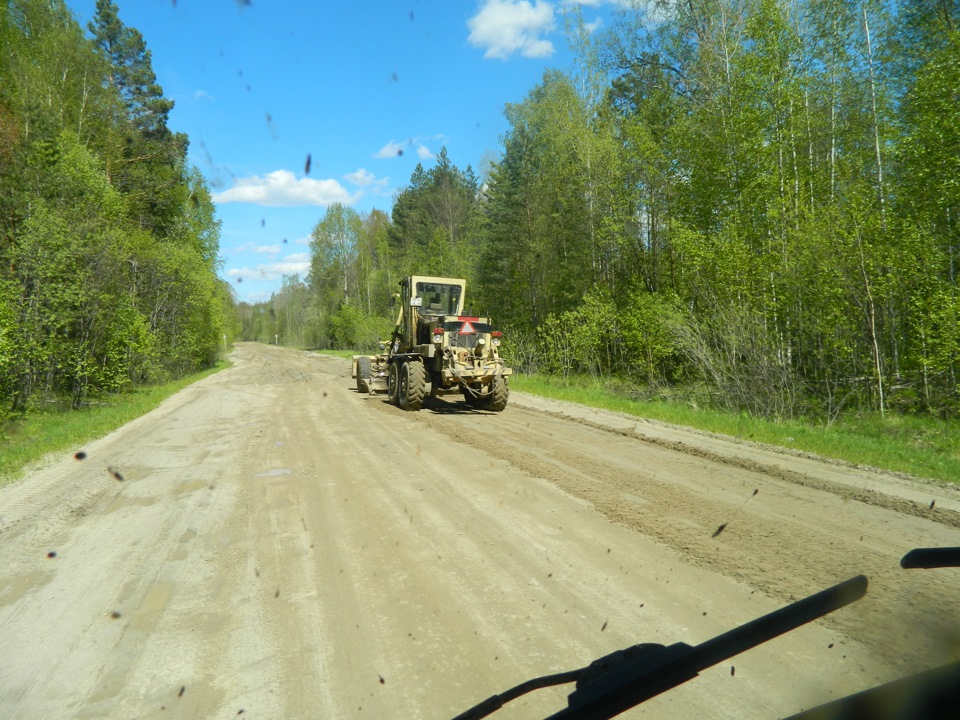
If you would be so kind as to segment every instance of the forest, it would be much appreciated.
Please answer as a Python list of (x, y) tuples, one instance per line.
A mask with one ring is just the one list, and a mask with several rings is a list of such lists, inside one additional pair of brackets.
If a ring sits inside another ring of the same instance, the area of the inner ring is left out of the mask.
[(170, 130), (166, 121), (174, 103), (165, 98), (151, 66), (151, 55), (140, 32), (121, 23), (113, 0), (97, 0), (95, 18), (82, 29), (61, 0), (5, 0), (0, 6), (0, 421), (55, 403), (76, 408), (114, 392), (176, 378), (214, 364), (222, 344), (224, 321), (233, 317), (232, 289), (216, 275), (220, 225), (203, 175), (187, 163), (188, 137)]
[(473, 313), (489, 315), (506, 333), (505, 345), (513, 366), (523, 371), (615, 379), (647, 388), (699, 387), (719, 407), (769, 418), (810, 417), (829, 423), (845, 412), (916, 413), (946, 418), (960, 413), (960, 290), (960, 3), (956, 0), (689, 0), (635, 4), (604, 29), (592, 33), (573, 10), (566, 15), (567, 35), (578, 61), (567, 71), (549, 70), (522, 101), (504, 108), (509, 125), (500, 156), (479, 170), (457, 168), (442, 151), (430, 167), (418, 166), (388, 213), (329, 206), (312, 231), (310, 273), (287, 278), (268, 303), (237, 306), (244, 337), (321, 348), (371, 349), (391, 328), (390, 300), (399, 277), (411, 273), (465, 277)]

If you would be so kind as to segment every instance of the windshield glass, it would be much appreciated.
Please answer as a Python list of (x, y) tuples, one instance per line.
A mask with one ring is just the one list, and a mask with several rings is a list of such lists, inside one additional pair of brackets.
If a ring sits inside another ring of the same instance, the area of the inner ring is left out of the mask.
[[(637, 712), (654, 718), (773, 718), (960, 658), (960, 576), (947, 568), (903, 571), (897, 561), (910, 549), (960, 543), (960, 0), (0, 0), (0, 649), (0, 718), (446, 718), (528, 678), (571, 669), (638, 642), (694, 645), (862, 573), (870, 582), (867, 598), (729, 661)], [(502, 717), (544, 717), (567, 703), (563, 692), (521, 702)], [(139, 415), (120, 441), (102, 435)], [(46, 465), (46, 452), (69, 453), (67, 465)], [(59, 421), (76, 422), (86, 434), (61, 432)]]
[(417, 282), (415, 296), (421, 298), (420, 313), (434, 315), (453, 315), (459, 313), (459, 306), (462, 289), (459, 285)]

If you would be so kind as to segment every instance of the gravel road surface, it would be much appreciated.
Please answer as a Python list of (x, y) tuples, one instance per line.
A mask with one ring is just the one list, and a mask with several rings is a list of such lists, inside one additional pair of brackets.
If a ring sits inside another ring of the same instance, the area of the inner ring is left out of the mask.
[[(862, 572), (871, 582), (864, 600), (718, 666), (623, 716), (659, 718), (777, 718), (886, 680), (960, 658), (960, 570), (902, 571), (898, 560), (913, 547), (960, 546), (960, 491), (948, 487), (516, 393), (501, 415), (469, 410), (461, 402), (436, 400), (416, 414), (355, 391), (347, 360), (247, 343), (232, 353), (233, 367), (181, 391), (155, 411), (76, 452), (49, 459), (0, 493), (0, 718), (382, 718), (443, 720), (528, 678), (581, 667), (599, 656), (639, 642), (698, 644), (751, 619)], [(540, 718), (564, 707), (567, 687), (527, 695), (492, 717)]]

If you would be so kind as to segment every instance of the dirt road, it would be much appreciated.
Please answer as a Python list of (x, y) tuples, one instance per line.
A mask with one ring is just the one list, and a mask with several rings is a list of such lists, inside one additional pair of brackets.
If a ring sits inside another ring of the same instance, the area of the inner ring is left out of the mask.
[[(0, 718), (448, 718), (491, 695), (532, 677), (583, 666), (598, 656), (638, 642), (696, 644), (784, 604), (862, 572), (871, 579), (867, 598), (829, 618), (743, 654), (623, 717), (776, 718), (867, 686), (960, 657), (960, 570), (903, 571), (898, 559), (913, 547), (960, 545), (960, 492), (738, 443), (716, 437), (514, 394), (502, 415), (469, 411), (457, 402), (436, 402), (418, 413), (406, 413), (354, 390), (347, 361), (257, 345), (243, 345), (232, 356), (236, 366), (190, 387), (147, 416), (82, 449), (87, 458), (57, 457), (0, 493)], [(493, 717), (538, 718), (564, 707), (566, 688), (527, 696)]]

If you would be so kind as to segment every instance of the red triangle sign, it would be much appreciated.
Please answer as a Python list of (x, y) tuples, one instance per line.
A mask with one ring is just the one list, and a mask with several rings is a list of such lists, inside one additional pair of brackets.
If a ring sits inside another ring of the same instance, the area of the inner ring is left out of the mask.
[(460, 335), (476, 334), (476, 331), (469, 320), (465, 321), (459, 332)]

